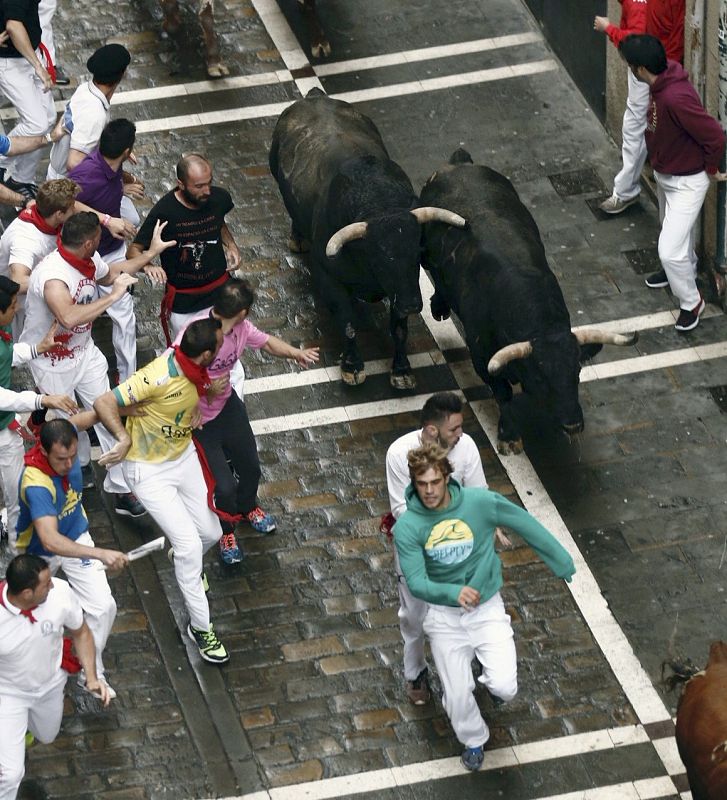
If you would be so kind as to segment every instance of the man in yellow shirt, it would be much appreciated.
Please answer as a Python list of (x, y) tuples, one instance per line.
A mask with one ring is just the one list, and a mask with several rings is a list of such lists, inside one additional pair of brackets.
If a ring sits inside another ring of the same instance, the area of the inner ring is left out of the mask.
[[(175, 574), (190, 617), (187, 632), (198, 647), (202, 658), (213, 663), (225, 663), (230, 656), (218, 638), (211, 623), (203, 578), (203, 556), (222, 536), (220, 520), (208, 504), (208, 489), (192, 439), (192, 430), (199, 423), (198, 400), (219, 389), (209, 377), (206, 367), (211, 364), (221, 345), (223, 337), (219, 320), (207, 318), (192, 323), (186, 330), (180, 343), (148, 364), (114, 389), (100, 396), (93, 405), (100, 420), (119, 442), (99, 460), (99, 464), (110, 465), (122, 462), (123, 473), (132, 489), (172, 544)], [(118, 408), (143, 403), (143, 415), (129, 417), (124, 428)]]

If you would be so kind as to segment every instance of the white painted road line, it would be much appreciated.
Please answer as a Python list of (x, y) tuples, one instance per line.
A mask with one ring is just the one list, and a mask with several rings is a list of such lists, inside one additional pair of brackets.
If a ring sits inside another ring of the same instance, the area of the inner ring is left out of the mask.
[[(727, 341), (646, 356), (637, 356), (628, 359), (587, 365), (581, 371), (581, 383), (720, 357), (727, 354)], [(245, 394), (255, 394), (337, 381), (341, 380), (340, 367), (332, 366), (251, 379), (245, 383)], [(593, 327), (612, 332), (626, 333), (666, 327), (673, 324), (678, 312), (672, 310), (577, 327), (573, 330)], [(468, 389), (482, 385), (482, 381), (475, 372), (470, 359), (449, 363), (461, 389)], [(438, 334), (438, 341), (443, 350), (460, 348), (464, 344), (454, 324), (450, 319), (446, 324), (434, 321)], [(411, 366), (415, 369), (447, 363), (439, 350), (409, 355)], [(390, 370), (391, 362), (388, 358), (364, 362), (366, 375), (385, 374)], [(703, 319), (722, 315), (722, 311), (710, 305), (702, 315)], [(426, 289), (426, 283), (419, 283)]]
[[(408, 786), (465, 775), (459, 757), (454, 757), (326, 779), (250, 793), (225, 800), (326, 800), (342, 796), (378, 791), (399, 786)], [(641, 724), (600, 730), (526, 744), (516, 745), (486, 751), (483, 771), (499, 770), (560, 758), (567, 758), (590, 753), (607, 751), (649, 742), (648, 735)], [(553, 796), (539, 800), (567, 800), (593, 797), (597, 800), (616, 800), (664, 797), (675, 792), (674, 784), (668, 776), (602, 787), (572, 794)]]
[(323, 77), (411, 63), (453, 57), (543, 41), (542, 35), (536, 31), (469, 41), (440, 46), (436, 46), (349, 60), (316, 65), (314, 68), (317, 75)]
[[(282, 13), (275, 0), (252, 0), (253, 7), (260, 18), (287, 68), (292, 71), (311, 67), (308, 59)], [(312, 88), (323, 88), (317, 76), (295, 78), (296, 86), (303, 96)]]

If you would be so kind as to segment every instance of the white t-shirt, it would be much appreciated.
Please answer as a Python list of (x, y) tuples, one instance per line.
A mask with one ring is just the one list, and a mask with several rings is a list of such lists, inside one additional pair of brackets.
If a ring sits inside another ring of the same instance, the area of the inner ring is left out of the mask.
[(64, 126), (70, 133), (52, 145), (50, 153), (50, 166), (48, 172), (48, 178), (58, 178), (67, 176), (67, 162), (71, 148), (89, 155), (97, 146), (103, 129), (110, 119), (110, 104), (106, 97), (92, 82), (88, 81), (77, 88), (64, 109)]
[[(56, 248), (56, 234), (44, 234), (32, 223), (16, 218), (8, 226), (0, 238), (0, 274), (10, 278), (10, 265), (15, 263), (24, 265), (31, 271), (44, 258)], [(24, 306), (25, 295), (18, 295), (18, 310)]]
[[(105, 277), (109, 271), (109, 267), (96, 251), (91, 257), (96, 267), (95, 278), (87, 278), (62, 258), (59, 252), (55, 250), (38, 264), (31, 274), (26, 302), (26, 315), (24, 329), (19, 341), (34, 344), (41, 340), (48, 331), (55, 318), (45, 300), (44, 293), (45, 283), (50, 280), (59, 280), (66, 284), (74, 304), (88, 304), (96, 299), (96, 281)], [(56, 372), (64, 372), (74, 369), (76, 361), (91, 341), (91, 331), (92, 323), (88, 322), (69, 330), (59, 325), (55, 338), (62, 346), (39, 356), (37, 362), (44, 369), (52, 368)]]
[[(421, 447), (422, 428), (401, 436), (391, 444), (386, 454), (386, 467), (387, 483), (391, 512), (397, 520), (406, 509), (405, 491), (411, 482), (407, 459), (409, 451)], [(473, 438), (464, 432), (456, 445), (449, 451), (448, 458), (453, 469), (453, 477), (464, 487), (488, 488), (484, 473), (479, 452)]]
[(0, 694), (8, 694), (35, 697), (42, 695), (59, 683), (65, 681), (68, 675), (60, 668), (62, 653), (64, 627), (75, 631), (83, 625), (83, 613), (79, 602), (66, 581), (53, 577), (53, 585), (45, 602), (31, 611), (36, 622), (20, 614), (20, 610), (7, 600), (7, 586), (3, 587), (0, 609)]

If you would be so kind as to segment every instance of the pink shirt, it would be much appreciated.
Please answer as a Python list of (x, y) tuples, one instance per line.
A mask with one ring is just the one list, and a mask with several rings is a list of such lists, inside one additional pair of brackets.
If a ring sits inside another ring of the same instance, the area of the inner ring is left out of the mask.
[[(246, 318), (234, 326), (224, 337), (222, 345), (212, 364), (207, 367), (209, 375), (213, 379), (228, 375), (234, 365), (239, 359), (246, 348), (259, 349), (265, 345), (269, 338), (269, 334), (259, 330)], [(200, 399), (199, 406), (203, 423), (215, 418), (221, 411), (231, 394), (232, 388), (229, 383), (224, 392), (220, 395), (207, 399)], [(200, 319), (207, 318), (210, 314), (209, 310), (204, 310), (190, 317), (189, 324)], [(184, 329), (178, 335), (174, 343), (179, 344), (183, 336)]]

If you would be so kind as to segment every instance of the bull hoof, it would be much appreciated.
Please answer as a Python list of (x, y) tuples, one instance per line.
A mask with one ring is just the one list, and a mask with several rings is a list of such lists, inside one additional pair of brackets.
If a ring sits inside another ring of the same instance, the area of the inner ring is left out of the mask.
[(390, 385), (395, 389), (400, 391), (414, 389), (416, 386), (416, 379), (412, 373), (408, 373), (396, 374), (392, 372), (390, 375)]
[(341, 370), (341, 374), (342, 380), (346, 385), (353, 386), (362, 384), (366, 378), (366, 374), (364, 369), (351, 371), (342, 367)]
[(505, 456), (510, 455), (517, 455), (523, 452), (523, 444), (522, 439), (512, 441), (498, 440), (497, 447), (498, 453)]
[(312, 45), (311, 50), (312, 56), (315, 58), (321, 58), (330, 56), (331, 52), (332, 52), (330, 43), (326, 41)]
[(207, 73), (209, 77), (215, 79), (229, 76), (230, 72), (228, 67), (222, 62), (207, 63)]

